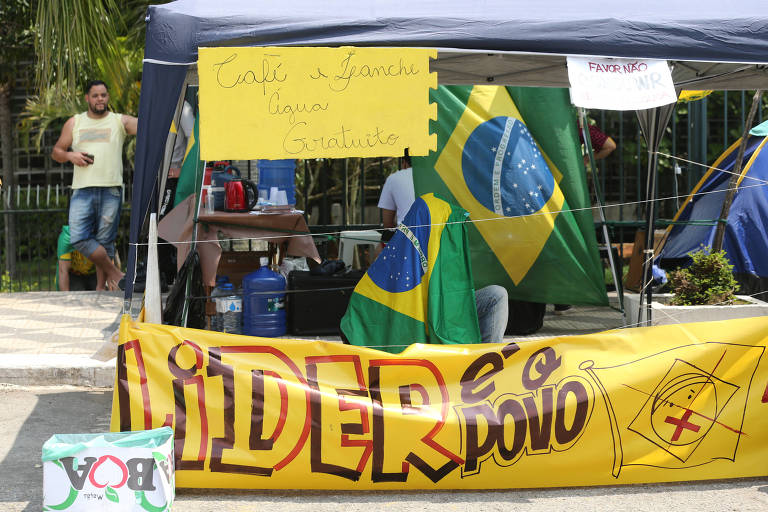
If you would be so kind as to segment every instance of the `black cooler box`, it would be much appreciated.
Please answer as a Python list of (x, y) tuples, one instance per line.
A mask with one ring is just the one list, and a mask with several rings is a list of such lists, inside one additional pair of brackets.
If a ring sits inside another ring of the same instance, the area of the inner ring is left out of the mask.
[(361, 270), (354, 270), (340, 275), (311, 275), (309, 271), (293, 271), (288, 274), (287, 287), (289, 291), (286, 295), (287, 327), (289, 333), (297, 335), (340, 335), (340, 321), (346, 311), (353, 289), (365, 273)]
[(509, 300), (509, 313), (507, 327), (505, 331), (505, 335), (524, 335), (533, 334), (543, 327), (544, 316), (546, 309), (546, 304), (513, 300)]

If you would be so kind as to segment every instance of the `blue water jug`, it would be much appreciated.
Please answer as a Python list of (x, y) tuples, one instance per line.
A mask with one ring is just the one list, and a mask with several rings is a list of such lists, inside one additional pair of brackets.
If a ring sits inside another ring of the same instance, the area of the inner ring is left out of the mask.
[(268, 259), (263, 256), (260, 260), (260, 269), (247, 275), (243, 279), (243, 333), (247, 335), (267, 337), (277, 337), (286, 334), (285, 294), (286, 280), (282, 275), (269, 269), (267, 265)]
[(286, 193), (287, 204), (295, 205), (295, 179), (296, 163), (294, 159), (282, 160), (263, 160), (258, 160), (258, 166), (259, 176), (258, 183), (259, 197), (265, 198), (269, 198), (271, 188), (274, 187)]

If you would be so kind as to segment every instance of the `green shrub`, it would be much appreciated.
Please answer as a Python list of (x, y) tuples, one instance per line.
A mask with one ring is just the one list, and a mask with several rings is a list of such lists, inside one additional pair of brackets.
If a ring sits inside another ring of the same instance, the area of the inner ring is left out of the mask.
[(700, 250), (690, 253), (693, 262), (689, 267), (673, 271), (670, 275), (670, 283), (672, 288), (673, 296), (671, 303), (675, 305), (721, 305), (732, 304), (734, 300), (734, 294), (737, 288), (737, 282), (732, 273), (733, 266), (729, 264), (724, 250), (712, 252), (711, 248), (702, 246)]
[(4, 272), (0, 277), (0, 292), (25, 292), (36, 291), (40, 289), (39, 283), (36, 281), (32, 283), (24, 281), (23, 283), (16, 280), (13, 280), (8, 272)]

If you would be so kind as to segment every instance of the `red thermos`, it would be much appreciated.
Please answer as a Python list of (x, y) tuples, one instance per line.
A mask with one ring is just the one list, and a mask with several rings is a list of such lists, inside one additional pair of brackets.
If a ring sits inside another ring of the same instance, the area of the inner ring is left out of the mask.
[(240, 178), (235, 178), (225, 184), (225, 210), (235, 212), (246, 212), (251, 210), (258, 202), (258, 191), (256, 186), (253, 182)]

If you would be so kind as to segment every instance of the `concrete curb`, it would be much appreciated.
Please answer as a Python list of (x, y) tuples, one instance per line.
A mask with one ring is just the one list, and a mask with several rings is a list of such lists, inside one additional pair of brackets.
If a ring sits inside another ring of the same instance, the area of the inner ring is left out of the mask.
[(63, 385), (103, 387), (111, 388), (114, 382), (115, 374), (115, 359), (105, 362), (96, 360), (86, 355), (44, 354), (4, 354), (0, 360), (0, 382), (22, 386), (40, 386)]

